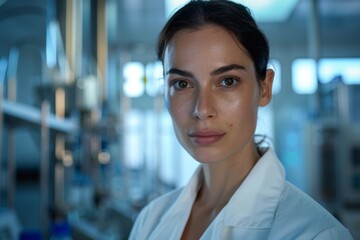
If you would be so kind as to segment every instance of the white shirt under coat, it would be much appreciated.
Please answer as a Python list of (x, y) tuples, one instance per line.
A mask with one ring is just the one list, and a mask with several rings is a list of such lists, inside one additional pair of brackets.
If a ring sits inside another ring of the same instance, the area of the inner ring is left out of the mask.
[[(254, 240), (272, 239), (277, 240), (288, 239), (292, 240), (297, 239), (309, 239), (324, 240), (339, 239), (344, 240), (353, 239), (348, 230), (320, 205), (285, 179), (284, 168), (272, 150), (268, 149), (256, 164), (238, 189), (202, 235), (201, 240), (239, 239)], [(170, 192), (154, 200), (143, 209), (137, 218), (130, 236), (130, 240), (150, 240), (169, 239), (173, 240), (180, 239), (188, 219), (199, 188), (199, 177), (202, 170), (200, 165), (186, 186)]]

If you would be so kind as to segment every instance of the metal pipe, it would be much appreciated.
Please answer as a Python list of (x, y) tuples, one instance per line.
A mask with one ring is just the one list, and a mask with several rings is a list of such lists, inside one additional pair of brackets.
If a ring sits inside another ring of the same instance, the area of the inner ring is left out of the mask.
[(3, 180), (2, 159), (2, 146), (3, 140), (2, 142), (3, 136), (3, 111), (2, 107), (3, 97), (3, 84), (0, 84), (0, 207), (2, 207), (2, 193), (3, 185), (2, 187)]
[(41, 151), (40, 186), (40, 190), (41, 194), (40, 203), (40, 215), (43, 229), (44, 237), (48, 236), (48, 226), (49, 222), (48, 215), (49, 193), (49, 136), (48, 119), (50, 107), (48, 101), (44, 100), (41, 105)]
[(15, 130), (13, 127), (9, 127), (8, 130), (8, 179), (8, 183), (7, 202), (8, 208), (14, 208), (14, 197), (16, 190), (15, 191), (16, 185), (16, 162), (15, 151), (16, 143)]
[(320, 88), (319, 75), (318, 64), (320, 57), (321, 38), (320, 33), (320, 26), (319, 5), (319, 1), (317, 0), (309, 0), (309, 13), (308, 18), (309, 16), (308, 23), (308, 53), (311, 58), (315, 60), (316, 67), (316, 77), (318, 88), (314, 101), (316, 113), (320, 113), (321, 110), (320, 105), (320, 97), (321, 99), (320, 93), (321, 89)]
[(3, 150), (2, 146), (3, 142), (3, 111), (2, 107), (3, 97), (3, 86), (5, 79), (6, 72), (7, 66), (7, 60), (3, 58), (3, 59), (0, 60), (0, 208), (2, 205), (2, 196), (3, 184), (2, 186), (3, 180), (3, 172), (2, 168), (3, 156), (2, 158)]
[(100, 88), (100, 97), (101, 103), (105, 102), (108, 98), (107, 87), (107, 70), (108, 48), (108, 43), (107, 34), (106, 19), (107, 15), (106, 10), (106, 0), (98, 0), (96, 8), (97, 10), (96, 14), (97, 24), (96, 30), (97, 44), (96, 48), (97, 52), (96, 58), (98, 67), (98, 72), (97, 76), (99, 80)]
[(309, 0), (310, 8), (309, 14), (308, 17), (309, 17), (308, 22), (308, 46), (309, 56), (316, 60), (318, 60), (320, 56), (320, 30), (319, 11), (319, 7), (318, 0)]
[[(8, 183), (7, 200), (7, 204), (9, 208), (14, 208), (14, 197), (16, 190), (16, 153), (16, 141), (15, 130), (14, 126), (10, 126), (8, 129)], [(17, 69), (19, 57), (19, 52), (17, 48), (13, 48), (10, 52), (9, 57), (8, 81), (8, 99), (11, 101), (16, 102), (17, 98)]]

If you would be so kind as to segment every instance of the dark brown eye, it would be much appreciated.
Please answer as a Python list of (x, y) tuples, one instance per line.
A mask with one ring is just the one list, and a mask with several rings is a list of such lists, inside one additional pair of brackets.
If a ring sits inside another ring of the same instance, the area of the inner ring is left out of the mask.
[(225, 78), (221, 80), (220, 85), (223, 86), (227, 87), (232, 86), (238, 82), (237, 80), (231, 77), (227, 78)]
[(189, 83), (187, 81), (181, 80), (179, 80), (174, 83), (175, 88), (180, 89), (184, 89), (188, 87), (189, 87)]

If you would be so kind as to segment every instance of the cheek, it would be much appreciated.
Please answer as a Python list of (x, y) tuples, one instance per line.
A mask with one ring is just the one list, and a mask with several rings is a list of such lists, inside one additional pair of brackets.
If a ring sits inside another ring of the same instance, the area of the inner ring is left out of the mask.
[(169, 114), (170, 114), (173, 121), (176, 125), (181, 125), (188, 117), (188, 108), (189, 104), (177, 98), (170, 95), (169, 94), (166, 98), (166, 104)]
[(174, 100), (170, 98), (167, 102), (168, 110), (172, 120), (172, 123), (175, 135), (181, 145), (185, 148), (186, 148), (186, 132), (190, 125), (189, 124), (189, 117), (187, 113), (186, 114), (185, 104), (179, 104), (178, 101), (174, 101)]
[(251, 129), (255, 124), (256, 126), (257, 110), (257, 105), (256, 98), (245, 98), (239, 99), (238, 97), (238, 99), (231, 102), (231, 104), (228, 104), (226, 108), (223, 108), (223, 110), (221, 114), (222, 116), (227, 118), (231, 122), (228, 122), (228, 127), (231, 129), (243, 128), (247, 128)]

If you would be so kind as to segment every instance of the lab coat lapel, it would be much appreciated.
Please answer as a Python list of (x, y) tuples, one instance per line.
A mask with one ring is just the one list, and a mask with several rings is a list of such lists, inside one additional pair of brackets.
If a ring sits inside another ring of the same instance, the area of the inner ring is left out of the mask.
[(164, 236), (167, 236), (167, 239), (180, 239), (183, 231), (188, 219), (199, 188), (199, 179), (201, 170), (201, 166), (199, 166), (191, 178), (188, 184), (184, 188), (181, 192), (179, 197), (162, 218), (154, 231), (151, 235), (149, 239), (163, 239)]
[(268, 151), (264, 154), (251, 171), (240, 187), (235, 193), (224, 210), (224, 224), (231, 226), (238, 226), (256, 228), (267, 228), (271, 226), (279, 199), (285, 183), (285, 172), (272, 150), (273, 149), (268, 149)]
[[(251, 171), (240, 187), (235, 193), (228, 203), (218, 215), (207, 229), (201, 238), (202, 240), (215, 239), (266, 239), (272, 223), (277, 205), (283, 188), (285, 183), (285, 171), (270, 148), (260, 159)], [(179, 197), (162, 218), (156, 228), (151, 235), (149, 239), (163, 239), (163, 235), (170, 239), (180, 239), (188, 218), (199, 187), (199, 180), (201, 168), (200, 166), (194, 174), (189, 182), (182, 191)]]
[(228, 203), (219, 214), (204, 234), (201, 239), (250, 239), (249, 236), (253, 239), (265, 239), (271, 227), (279, 199), (285, 183), (285, 171), (275, 155), (270, 148), (256, 164), (240, 187), (235, 193)]

